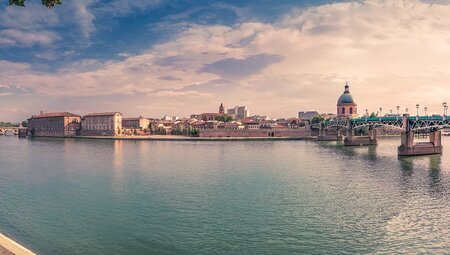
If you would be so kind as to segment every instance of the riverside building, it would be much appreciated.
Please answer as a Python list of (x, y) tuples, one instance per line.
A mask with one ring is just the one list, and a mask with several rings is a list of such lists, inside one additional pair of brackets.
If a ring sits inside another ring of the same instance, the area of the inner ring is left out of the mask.
[(134, 118), (123, 118), (122, 121), (122, 127), (125, 129), (137, 129), (141, 130), (148, 129), (149, 127), (150, 122), (148, 118), (145, 118), (141, 116), (140, 117)]
[(28, 126), (27, 130), (28, 135), (37, 137), (41, 136), (56, 137), (67, 137), (76, 136), (80, 128), (81, 116), (71, 113), (67, 112), (41, 113), (39, 115), (35, 115), (28, 119)]
[(122, 114), (119, 112), (107, 112), (103, 113), (91, 113), (84, 116), (81, 120), (81, 135), (86, 136), (117, 136), (122, 134)]

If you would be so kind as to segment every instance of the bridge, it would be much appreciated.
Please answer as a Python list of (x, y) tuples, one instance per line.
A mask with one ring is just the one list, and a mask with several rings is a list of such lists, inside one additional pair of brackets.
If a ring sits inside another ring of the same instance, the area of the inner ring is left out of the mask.
[[(398, 149), (398, 156), (405, 156), (437, 154), (442, 153), (441, 134), (441, 130), (445, 128), (450, 128), (450, 118), (446, 116), (432, 115), (434, 116), (411, 116), (407, 113), (402, 116), (365, 118), (358, 118), (343, 120), (335, 120), (318, 123), (311, 125), (311, 128), (320, 130), (317, 139), (320, 141), (338, 141), (343, 139), (345, 146), (356, 146), (377, 145), (376, 133), (376, 129), (382, 127), (390, 127), (401, 131), (401, 143)], [(417, 133), (427, 134), (429, 138), (429, 142), (414, 143), (414, 134)], [(369, 135), (363, 136), (355, 136), (355, 130), (367, 129)]]
[(22, 127), (0, 127), (0, 135), (17, 135), (21, 133), (21, 132), (25, 132), (26, 134), (26, 128)]

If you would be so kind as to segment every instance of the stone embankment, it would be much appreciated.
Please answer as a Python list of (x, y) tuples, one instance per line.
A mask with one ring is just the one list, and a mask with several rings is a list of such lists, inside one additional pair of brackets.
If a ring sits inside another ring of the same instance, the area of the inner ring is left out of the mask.
[(0, 255), (36, 255), (36, 254), (19, 244), (13, 240), (0, 233)]

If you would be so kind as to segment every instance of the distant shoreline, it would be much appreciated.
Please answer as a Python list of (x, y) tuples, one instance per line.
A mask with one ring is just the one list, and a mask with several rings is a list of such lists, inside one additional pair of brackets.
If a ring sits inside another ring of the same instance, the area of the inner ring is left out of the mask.
[(119, 136), (115, 137), (111, 136), (86, 136), (64, 137), (41, 136), (33, 138), (61, 138), (76, 139), (99, 140), (119, 140), (142, 141), (266, 141), (289, 140), (315, 140), (315, 137), (307, 136), (309, 137), (193, 137), (185, 136), (163, 135), (153, 135), (149, 136), (127, 136), (123, 137)]
[[(96, 140), (118, 140), (141, 141), (279, 141), (302, 140), (314, 141), (318, 138), (315, 136), (293, 137), (191, 137), (187, 136), (167, 135), (150, 135), (148, 136), (85, 136), (60, 137), (50, 136), (45, 136), (29, 137), (32, 138), (62, 138), (73, 139)], [(379, 135), (378, 138), (389, 138), (400, 137), (400, 135)]]

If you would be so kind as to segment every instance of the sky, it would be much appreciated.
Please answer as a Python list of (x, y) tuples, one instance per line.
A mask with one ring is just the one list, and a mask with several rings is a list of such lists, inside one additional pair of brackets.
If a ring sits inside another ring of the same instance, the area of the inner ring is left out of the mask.
[(349, 1), (252, 0), (218, 1), (194, 0), (63, 0), (63, 5), (48, 10), (37, 0), (27, 0), (25, 8), (7, 5), (6, 1), (0, 1), (0, 121), (20, 121), (38, 113), (67, 111), (83, 115), (90, 112), (118, 111), (129, 117), (141, 116), (159, 118), (165, 115), (184, 117), (195, 113), (216, 112), (221, 102), (227, 108), (245, 104), (253, 114), (275, 117), (295, 117), (299, 111), (314, 110), (321, 112), (335, 112), (337, 99), (343, 91), (346, 80), (361, 113), (376, 112), (381, 106), (383, 112), (396, 111), (396, 105), (415, 113), (415, 105), (419, 104), (421, 114), (428, 106), (428, 113), (443, 113), (442, 102), (450, 102), (450, 0), (371, 0)]

